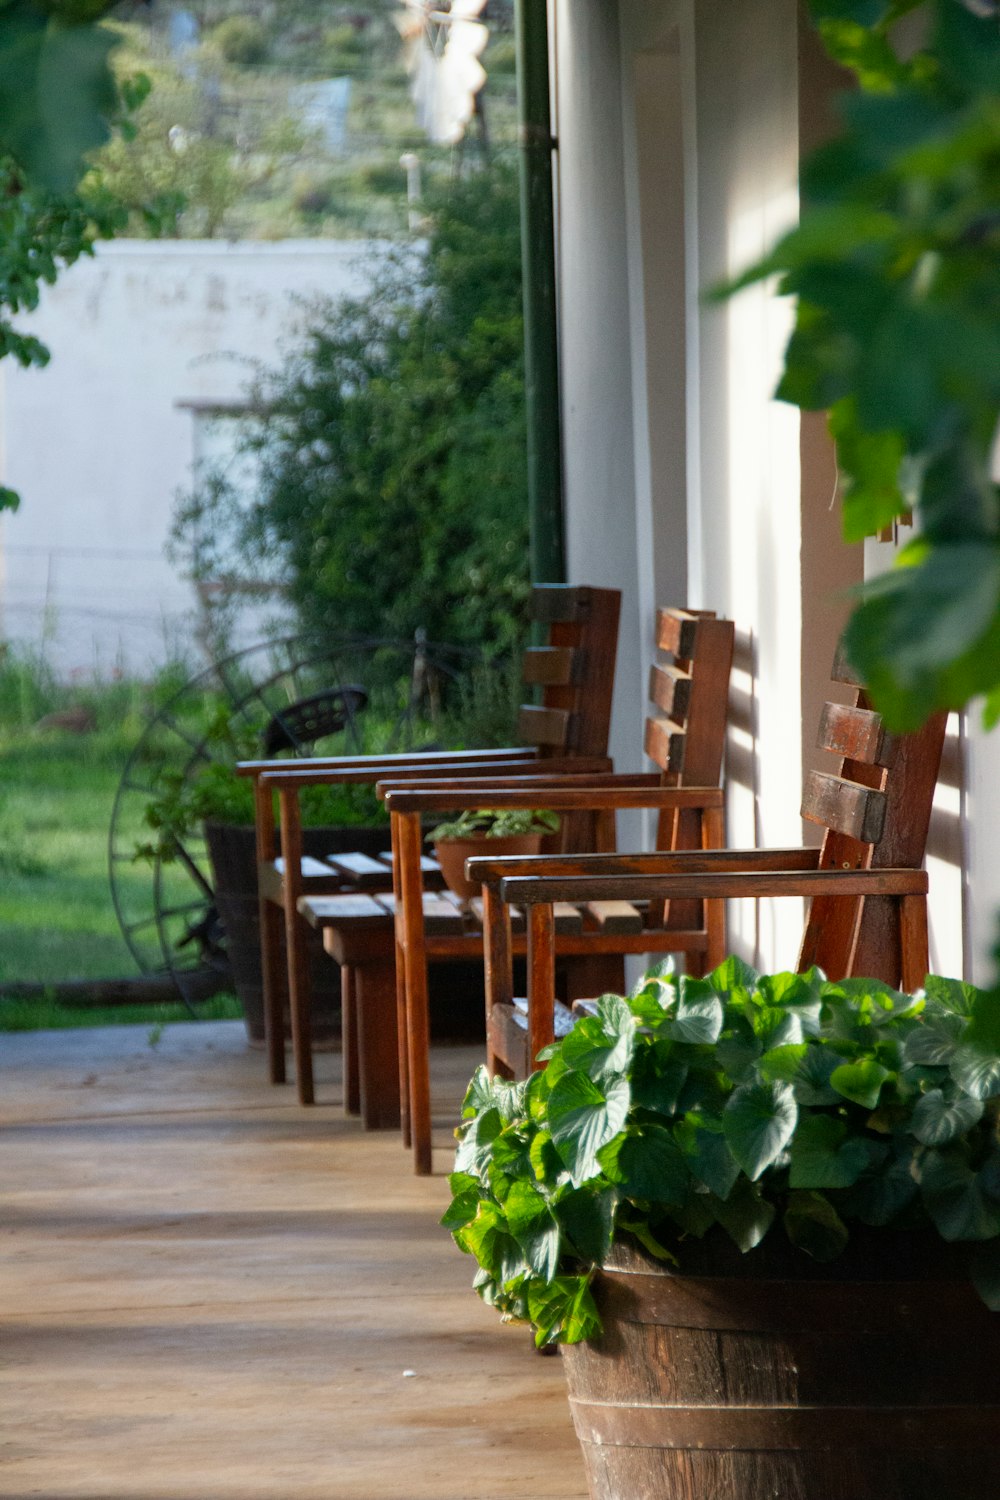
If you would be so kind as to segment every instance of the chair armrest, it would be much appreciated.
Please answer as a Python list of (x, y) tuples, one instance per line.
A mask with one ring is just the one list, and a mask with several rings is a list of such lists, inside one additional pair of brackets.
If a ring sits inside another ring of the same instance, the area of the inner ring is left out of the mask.
[[(382, 761), (373, 757), (372, 761), (311, 768), (307, 762), (299, 762), (293, 765), (271, 763), (256, 774), (259, 783), (273, 790), (325, 785), (379, 783), (389, 775), (407, 785), (415, 781), (429, 780), (450, 786), (457, 782), (464, 785), (468, 779), (482, 780), (495, 776), (509, 778), (519, 785), (520, 778), (513, 777), (514, 762), (501, 761), (469, 762), (456, 764), (436, 762), (432, 765), (414, 762), (403, 765), (395, 764), (387, 770)], [(580, 758), (580, 775), (600, 775), (610, 763), (606, 758), (587, 760)], [(524, 762), (525, 775), (533, 777), (542, 762), (530, 760)], [(559, 773), (564, 774), (563, 766), (574, 762), (556, 762)]]
[(601, 878), (571, 876), (546, 878), (514, 877), (501, 880), (500, 899), (520, 906), (596, 900), (634, 900), (717, 899), (783, 897), (910, 895), (927, 894), (929, 881), (925, 870), (887, 868), (875, 870), (749, 871), (703, 872), (691, 874), (620, 876)]
[(482, 762), (533, 763), (537, 758), (536, 751), (525, 746), (489, 750), (447, 751), (415, 751), (371, 756), (325, 757), (302, 758), (292, 762), (273, 759), (241, 761), (235, 768), (237, 775), (255, 778), (263, 773), (280, 771), (293, 765), (302, 772), (362, 770), (368, 768), (386, 774), (406, 770), (413, 766), (415, 775), (423, 766), (438, 765), (448, 767), (452, 764), (474, 766)]
[(400, 806), (400, 797), (410, 791), (453, 795), (458, 805), (475, 809), (484, 805), (483, 799), (504, 791), (532, 793), (539, 791), (552, 792), (565, 788), (574, 790), (583, 785), (589, 788), (606, 788), (661, 789), (660, 773), (596, 773), (585, 765), (577, 772), (556, 771), (548, 772), (536, 767), (514, 775), (507, 771), (495, 774), (456, 778), (428, 777), (415, 784), (414, 778), (380, 779), (376, 788), (379, 797), (397, 811), (407, 810)]
[(450, 811), (482, 807), (484, 793), (488, 796), (490, 809), (532, 809), (541, 806), (551, 810), (567, 812), (625, 808), (707, 809), (723, 807), (723, 794), (721, 788), (665, 787), (645, 784), (608, 788), (588, 780), (582, 785), (545, 785), (545, 777), (527, 777), (518, 787), (498, 788), (480, 784), (480, 791), (467, 787), (460, 790), (416, 788), (405, 784), (398, 786), (384, 781), (375, 788), (393, 813), (416, 813)]
[(751, 869), (758, 871), (810, 871), (818, 868), (819, 848), (734, 850), (729, 849), (670, 851), (636, 854), (581, 854), (490, 857), (478, 856), (467, 861), (468, 877), (485, 885), (495, 886), (505, 879), (530, 876), (535, 879), (577, 877), (603, 881), (608, 878), (678, 874), (690, 875)]

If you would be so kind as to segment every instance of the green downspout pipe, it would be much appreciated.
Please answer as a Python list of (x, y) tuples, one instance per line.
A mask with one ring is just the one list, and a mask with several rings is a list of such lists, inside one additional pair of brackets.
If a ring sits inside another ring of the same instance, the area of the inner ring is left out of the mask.
[(533, 583), (557, 583), (566, 581), (560, 417), (555, 247), (552, 172), (552, 153), (556, 146), (551, 133), (548, 45), (547, 0), (516, 0), (517, 77), (521, 155), (520, 188), (526, 396), (530, 564)]

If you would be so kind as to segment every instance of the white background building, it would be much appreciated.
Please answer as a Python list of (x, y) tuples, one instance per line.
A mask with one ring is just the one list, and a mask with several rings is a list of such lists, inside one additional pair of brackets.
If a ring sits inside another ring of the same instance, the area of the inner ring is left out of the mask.
[(9, 359), (0, 364), (0, 475), (22, 497), (19, 512), (0, 517), (0, 638), (43, 653), (61, 676), (123, 670), (141, 673), (179, 651), (190, 652), (195, 614), (195, 590), (166, 559), (164, 550), (176, 494), (190, 485), (193, 463), (206, 456), (217, 457), (231, 439), (221, 415), (238, 409), (253, 375), (277, 362), (283, 347), (293, 341), (307, 303), (318, 295), (358, 294), (367, 285), (378, 248), (366, 243), (311, 240), (258, 243), (120, 241), (106, 245), (65, 272), (43, 295), (38, 311), (18, 323), (48, 344), (53, 358), (45, 369), (22, 370)]

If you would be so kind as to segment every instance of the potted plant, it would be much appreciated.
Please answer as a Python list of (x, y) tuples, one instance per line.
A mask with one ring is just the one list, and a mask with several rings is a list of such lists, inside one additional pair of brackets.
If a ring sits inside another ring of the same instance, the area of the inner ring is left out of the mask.
[(762, 975), (732, 958), (704, 980), (652, 972), (628, 998), (608, 996), (546, 1053), (547, 1067), (518, 1084), (476, 1073), (466, 1099), (446, 1226), (479, 1264), (475, 1287), (505, 1318), (531, 1321), (539, 1345), (560, 1342), (593, 1498), (631, 1500), (637, 1495), (828, 1500), (980, 1500), (1000, 1484), (1000, 1140), (1000, 996), (933, 976), (911, 997), (870, 979), (827, 982), (821, 973)]
[[(197, 896), (207, 907), (203, 920), (189, 925), (208, 945), (208, 957), (223, 955), (242, 1006), (250, 1042), (264, 1044), (264, 1022), (252, 782), (235, 774), (236, 761), (254, 754), (256, 739), (233, 734), (227, 710), (221, 710), (206, 735), (207, 755), (193, 758), (182, 771), (164, 770), (152, 778), (155, 787), (143, 815), (154, 836), (136, 847), (136, 856), (158, 866), (198, 869), (196, 850), (203, 840), (212, 875), (211, 891), (206, 896), (198, 880)], [(389, 848), (388, 818), (372, 787), (357, 785), (305, 788), (301, 794), (304, 853), (317, 857), (350, 850), (375, 855)], [(337, 1040), (340, 1027), (340, 989), (338, 968), (323, 951), (319, 935), (309, 935), (313, 971), (313, 1036), (317, 1046)]]
[(544, 837), (558, 831), (560, 819), (556, 813), (545, 810), (518, 809), (500, 810), (464, 810), (455, 819), (439, 824), (428, 833), (427, 841), (432, 843), (446, 883), (453, 893), (467, 900), (479, 894), (477, 883), (466, 879), (464, 871), (466, 859), (484, 855), (506, 856), (538, 854)]

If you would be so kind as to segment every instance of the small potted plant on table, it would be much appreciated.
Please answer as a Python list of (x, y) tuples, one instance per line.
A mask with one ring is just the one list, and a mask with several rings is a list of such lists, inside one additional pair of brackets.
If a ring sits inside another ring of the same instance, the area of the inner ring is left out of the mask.
[(627, 999), (608, 995), (546, 1054), (549, 1066), (518, 1085), (477, 1073), (467, 1096), (446, 1226), (480, 1264), (475, 1287), (506, 1319), (531, 1321), (539, 1344), (560, 1342), (593, 1500), (631, 1500), (638, 1495), (814, 1500), (984, 1500), (1000, 1486), (1000, 996), (954, 981), (930, 977), (920, 995), (903, 995), (874, 980), (825, 981), (819, 972), (762, 976), (732, 958), (706, 979), (674, 979), (654, 973)]
[(558, 831), (561, 822), (557, 813), (545, 810), (518, 809), (498, 810), (464, 810), (454, 819), (437, 825), (426, 837), (432, 845), (446, 883), (453, 893), (466, 900), (479, 894), (479, 886), (465, 878), (464, 867), (467, 859), (484, 855), (499, 857), (538, 854), (543, 838)]

